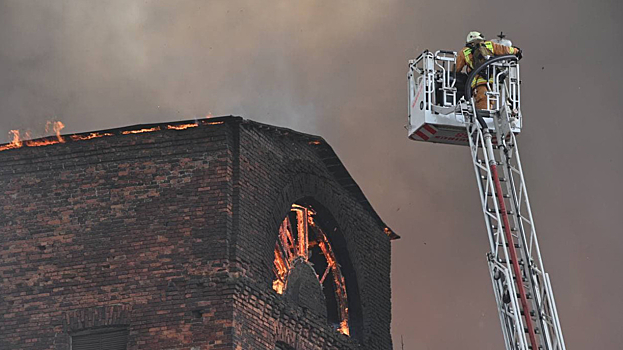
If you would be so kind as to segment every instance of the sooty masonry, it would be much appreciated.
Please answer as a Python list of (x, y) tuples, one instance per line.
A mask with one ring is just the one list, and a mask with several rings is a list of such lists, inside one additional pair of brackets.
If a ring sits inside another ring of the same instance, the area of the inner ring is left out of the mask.
[[(80, 347), (93, 334), (115, 330), (110, 335), (124, 334), (128, 349), (392, 349), (390, 326), (390, 240), (399, 237), (386, 227), (330, 147), (322, 138), (234, 117), (220, 117), (195, 122), (143, 125), (100, 132), (102, 136), (86, 140), (90, 134), (66, 137), (67, 142), (41, 147), (24, 147), (0, 152), (0, 349), (68, 349)], [(312, 206), (331, 241), (347, 285), (350, 335), (339, 333), (330, 321), (331, 300), (323, 295), (318, 276), (309, 263), (292, 272), (297, 285), (281, 294), (273, 289), (275, 246), (281, 226), (294, 203)]]

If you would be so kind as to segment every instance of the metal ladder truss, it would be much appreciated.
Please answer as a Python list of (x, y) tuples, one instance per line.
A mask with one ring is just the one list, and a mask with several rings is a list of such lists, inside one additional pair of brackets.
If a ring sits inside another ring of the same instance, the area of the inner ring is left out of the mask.
[[(465, 118), (471, 153), (490, 244), (490, 251), (487, 256), (490, 273), (507, 350), (525, 350), (532, 349), (555, 350), (566, 350), (549, 276), (544, 269), (524, 178), (515, 135), (510, 130), (511, 123), (516, 121), (508, 108), (501, 108), (491, 113), (495, 126), (495, 130), (483, 127), (478, 123), (474, 115), (475, 107), (473, 97), (469, 103), (462, 102), (460, 112)], [(506, 96), (508, 92), (502, 87), (499, 101), (509, 101)]]

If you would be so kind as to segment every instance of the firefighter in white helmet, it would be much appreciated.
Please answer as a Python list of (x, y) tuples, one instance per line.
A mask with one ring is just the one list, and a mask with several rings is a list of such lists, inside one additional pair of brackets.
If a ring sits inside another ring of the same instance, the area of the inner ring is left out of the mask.
[[(510, 54), (515, 55), (519, 58), (523, 57), (520, 48), (501, 45), (490, 41), (486, 41), (483, 35), (477, 31), (472, 31), (467, 36), (466, 41), (466, 45), (458, 54), (456, 62), (456, 72), (458, 73), (462, 71), (464, 67), (467, 67), (467, 73), (483, 64), (490, 57)], [(475, 91), (475, 101), (477, 109), (488, 109), (486, 95), (488, 81), (484, 77), (477, 75), (470, 85)], [(488, 80), (492, 83), (492, 77)]]

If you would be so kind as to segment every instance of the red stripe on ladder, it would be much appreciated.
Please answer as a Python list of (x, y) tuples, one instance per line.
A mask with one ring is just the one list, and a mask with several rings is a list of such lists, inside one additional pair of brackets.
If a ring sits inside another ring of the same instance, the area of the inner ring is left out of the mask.
[(492, 163), (489, 167), (491, 171), (495, 186), (496, 195), (503, 222), (503, 226), (506, 240), (511, 257), (513, 270), (516, 281), (516, 285), (520, 296), (520, 300), (528, 330), (528, 334), (530, 339), (530, 344), (532, 349), (537, 349), (541, 348), (536, 338), (536, 333), (532, 322), (530, 313), (531, 309), (527, 299), (526, 291), (521, 279), (522, 275), (518, 260), (519, 258), (515, 248), (510, 226), (510, 221), (507, 213), (502, 190), (496, 165)]
[(426, 141), (430, 138), (427, 135), (422, 132), (422, 131), (419, 130), (414, 133), (425, 141)]
[(431, 126), (427, 124), (426, 123), (423, 127), (432, 135), (435, 135), (437, 132), (437, 130)]

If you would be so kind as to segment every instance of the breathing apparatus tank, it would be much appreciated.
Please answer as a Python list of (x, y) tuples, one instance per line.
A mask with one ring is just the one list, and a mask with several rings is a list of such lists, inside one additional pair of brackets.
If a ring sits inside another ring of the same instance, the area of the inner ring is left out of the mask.
[(506, 35), (502, 34), (504, 33), (502, 31), (497, 37), (497, 38), (491, 40), (491, 42), (506, 46), (511, 47), (512, 47), (512, 42), (508, 39), (506, 39)]

